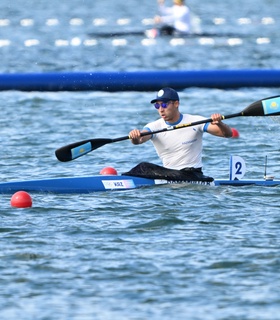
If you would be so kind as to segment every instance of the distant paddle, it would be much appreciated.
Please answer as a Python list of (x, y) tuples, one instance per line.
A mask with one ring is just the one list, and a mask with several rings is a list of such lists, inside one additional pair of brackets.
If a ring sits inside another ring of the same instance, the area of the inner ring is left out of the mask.
[[(55, 152), (57, 159), (63, 162), (71, 161), (88, 153), (107, 144), (121, 141), (130, 139), (129, 135), (113, 139), (108, 138), (90, 139), (81, 141), (67, 145), (56, 150)], [(280, 115), (280, 96), (273, 96), (255, 102), (251, 104), (246, 108), (242, 111), (238, 113), (227, 115), (222, 116), (222, 120), (242, 116), (276, 116)], [(212, 122), (211, 118), (206, 119), (190, 123), (177, 125), (151, 132), (143, 132), (140, 136), (144, 136), (183, 128), (197, 125), (205, 123)]]

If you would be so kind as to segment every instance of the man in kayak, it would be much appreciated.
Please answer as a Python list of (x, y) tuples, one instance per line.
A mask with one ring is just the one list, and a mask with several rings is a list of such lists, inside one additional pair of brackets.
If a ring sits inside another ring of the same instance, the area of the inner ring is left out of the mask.
[(157, 24), (161, 25), (160, 30), (161, 34), (173, 35), (175, 33), (182, 33), (186, 34), (190, 33), (191, 26), (190, 9), (185, 5), (184, 0), (173, 0), (173, 6), (169, 7), (165, 6), (165, 0), (158, 0), (159, 7), (159, 11), (160, 15), (155, 16), (154, 21)]
[(159, 113), (160, 119), (149, 123), (142, 130), (136, 129), (132, 130), (129, 134), (132, 143), (136, 145), (151, 140), (155, 148), (158, 155), (162, 161), (164, 167), (145, 162), (141, 163), (123, 175), (129, 175), (157, 179), (164, 179), (176, 181), (202, 181), (211, 182), (214, 178), (204, 176), (202, 170), (202, 153), (203, 145), (202, 141), (203, 133), (206, 132), (216, 136), (228, 138), (232, 137), (232, 130), (229, 126), (222, 122), (222, 115), (217, 113), (211, 115), (212, 122), (209, 122), (176, 130), (172, 130), (150, 135), (141, 136), (141, 132), (152, 132), (180, 124), (186, 124), (207, 119), (199, 115), (182, 114), (179, 110), (179, 106), (180, 102), (178, 93), (172, 88), (167, 87), (158, 91), (156, 98), (151, 101)]

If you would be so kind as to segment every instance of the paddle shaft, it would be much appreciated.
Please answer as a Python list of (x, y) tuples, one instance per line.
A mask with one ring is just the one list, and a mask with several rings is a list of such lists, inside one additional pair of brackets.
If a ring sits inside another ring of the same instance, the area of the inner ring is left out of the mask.
[[(175, 130), (188, 127), (202, 124), (212, 122), (212, 119), (210, 118), (206, 119), (205, 119), (194, 122), (172, 126), (154, 131), (150, 132), (141, 132), (141, 136), (145, 136), (159, 133), (169, 131)], [(107, 143), (111, 143), (118, 142), (130, 139), (130, 136), (125, 136), (117, 138), (113, 139), (109, 139), (111, 140)], [(242, 116), (242, 112), (237, 113), (223, 116), (222, 117), (223, 120), (236, 117)]]
[[(68, 145), (56, 150), (55, 152), (57, 159), (63, 162), (67, 162), (73, 160), (86, 154), (98, 148), (107, 144), (118, 142), (130, 139), (130, 135), (112, 139), (93, 139), (85, 140)], [(180, 129), (205, 123), (212, 122), (212, 118), (207, 118), (209, 119), (205, 119), (190, 123), (176, 125), (150, 132), (141, 132), (141, 136), (153, 135), (153, 134)], [(233, 114), (230, 115), (222, 116), (222, 119), (226, 119), (241, 116), (242, 112)]]
[[(73, 160), (94, 150), (102, 146), (107, 144), (121, 141), (130, 139), (129, 135), (117, 138), (111, 139), (93, 139), (85, 140), (67, 145), (56, 150), (55, 152), (56, 156), (59, 160), (64, 162)], [(236, 117), (245, 116), (276, 116), (280, 115), (280, 96), (274, 96), (254, 102), (242, 111), (237, 113), (222, 116), (222, 120)], [(153, 135), (154, 134), (188, 127), (202, 124), (212, 122), (212, 118), (208, 118), (194, 122), (172, 126), (154, 131), (150, 132), (142, 132), (141, 136)]]

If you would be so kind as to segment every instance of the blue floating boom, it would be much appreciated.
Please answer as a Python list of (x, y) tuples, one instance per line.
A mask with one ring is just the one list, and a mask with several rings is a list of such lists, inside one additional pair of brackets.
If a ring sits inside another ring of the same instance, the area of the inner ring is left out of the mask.
[(276, 69), (272, 70), (268, 69), (242, 69), (238, 70), (205, 70), (201, 71), (197, 70), (189, 71), (142, 71), (120, 72), (63, 72), (41, 73), (24, 73), (0, 74), (0, 91), (8, 90), (31, 91), (105, 91), (109, 92), (124, 91), (157, 91), (160, 87), (170, 86), (177, 90), (184, 89), (190, 87), (218, 88), (225, 89), (230, 88), (253, 87), (280, 87), (280, 70)]

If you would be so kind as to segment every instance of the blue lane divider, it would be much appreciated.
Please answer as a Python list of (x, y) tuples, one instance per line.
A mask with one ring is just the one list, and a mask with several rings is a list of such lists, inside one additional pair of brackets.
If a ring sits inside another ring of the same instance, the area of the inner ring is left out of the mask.
[(271, 70), (269, 69), (242, 69), (238, 70), (224, 70), (164, 71), (145, 71), (123, 72), (63, 72), (41, 73), (24, 73), (0, 74), (0, 90), (39, 91), (106, 91), (110, 92), (121, 91), (155, 91), (164, 86), (170, 86), (177, 90), (184, 89), (190, 87), (219, 88), (224, 89), (229, 88), (252, 87), (280, 87), (280, 69)]

